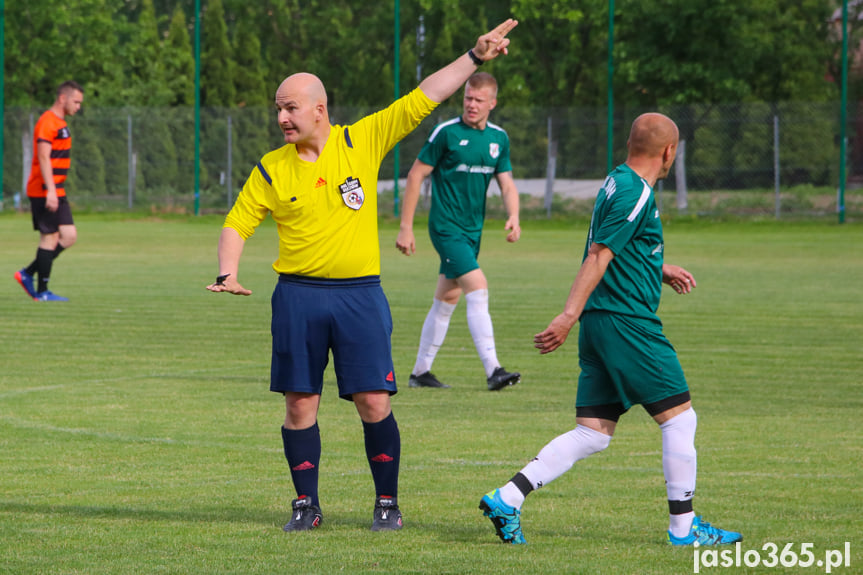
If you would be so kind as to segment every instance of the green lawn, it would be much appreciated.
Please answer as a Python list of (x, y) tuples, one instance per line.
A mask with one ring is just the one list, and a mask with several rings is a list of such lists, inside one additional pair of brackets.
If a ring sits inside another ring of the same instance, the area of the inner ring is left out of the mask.
[[(276, 228), (266, 223), (247, 244), (240, 276), (255, 293), (248, 298), (208, 293), (203, 287), (214, 278), (220, 218), (123, 219), (122, 215), (78, 217), (79, 243), (56, 261), (51, 288), (72, 300), (64, 305), (29, 302), (11, 275), (34, 257), (37, 238), (26, 215), (0, 214), (0, 483), (0, 574), (289, 573), (559, 573), (664, 574), (693, 572), (693, 550), (665, 547), (667, 520), (659, 431), (640, 407), (623, 417), (611, 447), (528, 498), (522, 520), (529, 546), (503, 546), (476, 505), (483, 493), (505, 482), (549, 440), (573, 427), (577, 355), (576, 334), (556, 353), (541, 358), (531, 341), (561, 309), (582, 254), (587, 221), (525, 222), (522, 242), (506, 244), (500, 221), (487, 225), (480, 261), (488, 279), (499, 356), (506, 367), (523, 372), (521, 385), (489, 394), (460, 305), (433, 370), (452, 390), (409, 389), (406, 384), (437, 273), (437, 261), (424, 230), (418, 225), (419, 254), (407, 259), (394, 249), (396, 227), (388, 222), (381, 231), (383, 281), (395, 321), (393, 348), (400, 393), (392, 399), (403, 445), (400, 499), (406, 527), (398, 533), (369, 532), (374, 494), (364, 451), (361, 425), (351, 405), (337, 398), (333, 373), (328, 371), (321, 408), (323, 525), (314, 533), (283, 534), (293, 492), (278, 430), (285, 413), (281, 397), (268, 391), (270, 294), (275, 280)], [(817, 559), (851, 542), (851, 567), (834, 568), (833, 573), (862, 573), (863, 457), (863, 226), (816, 223), (723, 223), (672, 221), (666, 225), (666, 260), (689, 268), (699, 283), (694, 293), (681, 297), (666, 288), (660, 313), (688, 376), (698, 417), (699, 476), (695, 510), (717, 525), (744, 532), (743, 550), (811, 543)], [(815, 566), (808, 569), (701, 568), (701, 572), (825, 572)]]

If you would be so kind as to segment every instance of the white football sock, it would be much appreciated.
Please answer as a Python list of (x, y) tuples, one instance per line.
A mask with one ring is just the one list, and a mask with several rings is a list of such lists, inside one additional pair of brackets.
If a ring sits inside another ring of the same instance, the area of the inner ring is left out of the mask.
[(516, 508), (520, 508), (525, 500), (525, 496), (512, 481), (508, 481), (503, 487), (499, 488), (499, 491), (501, 499), (506, 504)]
[[(564, 474), (578, 461), (607, 448), (612, 437), (579, 424), (576, 428), (555, 438), (544, 447), (535, 458), (519, 472), (526, 477), (534, 489), (538, 489)], [(520, 508), (524, 500), (524, 494), (510, 481), (500, 492), (502, 500), (509, 505)]]
[(479, 289), (465, 295), (467, 310), (467, 323), (477, 351), (484, 367), (487, 377), (491, 376), (495, 369), (500, 366), (496, 353), (496, 349), (491, 318), (489, 312), (488, 289)]
[(688, 536), (691, 528), (692, 522), (695, 517), (694, 510), (687, 513), (676, 515), (670, 515), (669, 531), (676, 537), (682, 538)]
[[(694, 440), (697, 424), (696, 412), (690, 408), (660, 425), (663, 443), (663, 467), (666, 483), (668, 501), (684, 501), (691, 500), (695, 491), (697, 464), (696, 450), (694, 444)], [(675, 537), (682, 537), (687, 536), (695, 512), (689, 512), (678, 515), (670, 515), (669, 529)]]
[(444, 341), (452, 315), (457, 305), (444, 302), (435, 298), (424, 322), (415, 366), (412, 372), (413, 375), (420, 375), (430, 370), (437, 353)]

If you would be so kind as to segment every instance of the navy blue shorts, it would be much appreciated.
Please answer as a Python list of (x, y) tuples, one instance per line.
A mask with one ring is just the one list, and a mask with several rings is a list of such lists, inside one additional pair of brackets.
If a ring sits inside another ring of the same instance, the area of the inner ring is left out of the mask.
[(344, 279), (327, 279), (288, 275), (281, 275), (272, 297), (272, 330), (273, 342), (270, 390), (278, 393), (293, 392), (322, 394), (323, 374), (332, 351), (340, 398), (351, 400), (353, 392), (387, 391), (392, 395), (397, 392), (391, 349), (392, 319), (388, 303), (381, 287), (379, 276)]

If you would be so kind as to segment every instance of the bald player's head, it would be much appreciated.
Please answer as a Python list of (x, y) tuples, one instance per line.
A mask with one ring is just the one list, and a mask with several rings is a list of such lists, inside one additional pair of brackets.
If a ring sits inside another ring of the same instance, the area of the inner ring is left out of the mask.
[(676, 146), (679, 135), (678, 129), (675, 123), (665, 115), (657, 113), (646, 113), (637, 117), (633, 123), (628, 143), (629, 154), (635, 156), (644, 156), (652, 158), (659, 157), (668, 146)]
[(628, 150), (627, 164), (648, 180), (651, 186), (658, 180), (667, 176), (676, 156), (679, 134), (676, 124), (667, 116), (657, 113), (646, 113), (637, 117), (633, 123), (627, 144)]
[(323, 84), (317, 76), (309, 73), (296, 73), (286, 78), (280, 85), (275, 94), (275, 103), (278, 110), (278, 119), (279, 125), (283, 132), (287, 143), (298, 144), (304, 144), (314, 140), (329, 128), (329, 119), (327, 109), (327, 95)]

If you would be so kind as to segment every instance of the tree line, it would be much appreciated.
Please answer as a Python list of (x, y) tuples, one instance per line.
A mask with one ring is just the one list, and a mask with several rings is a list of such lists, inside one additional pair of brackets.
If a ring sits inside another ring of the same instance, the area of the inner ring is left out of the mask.
[[(762, 101), (824, 101), (838, 96), (832, 72), (837, 72), (839, 37), (831, 32), (830, 18), (839, 0), (680, 0), (619, 0), (615, 2), (614, 95), (622, 105), (699, 104)], [(181, 106), (194, 104), (194, 0), (6, 0), (5, 97), (7, 105), (50, 105), (56, 84), (72, 77), (87, 87), (88, 106)], [(356, 0), (201, 0), (202, 105), (220, 107), (268, 105), (279, 82), (292, 71), (311, 71), (322, 77), (334, 106), (382, 106), (393, 99), (394, 1)], [(432, 72), (472, 46), (476, 36), (510, 15), (521, 21), (513, 36), (513, 55), (490, 64), (506, 95), (500, 105), (559, 107), (604, 105), (607, 93), (608, 37), (608, 0), (404, 0), (400, 2), (400, 84), (403, 93), (417, 84), (417, 75)]]
[[(136, 175), (139, 188), (189, 190), (192, 176), (191, 113), (194, 102), (195, 0), (5, 0), (5, 103), (22, 114), (7, 114), (5, 159), (7, 175), (20, 171), (20, 132), (26, 129), (26, 112), (50, 106), (58, 83), (71, 78), (85, 86), (85, 114), (74, 122), (88, 122), (87, 129), (76, 131), (76, 158), (69, 184), (85, 180), (93, 193), (116, 194), (127, 186), (126, 157), (127, 121), (135, 124), (139, 169)], [(616, 110), (673, 108), (693, 120), (680, 127), (692, 146), (700, 119), (736, 104), (796, 102), (831, 103), (839, 99), (839, 35), (832, 19), (838, 0), (662, 0), (616, 0), (614, 16), (613, 91)], [(206, 158), (223, 158), (228, 115), (233, 117), (234, 180), (239, 182), (262, 153), (274, 147), (272, 101), (279, 82), (294, 71), (309, 71), (321, 76), (340, 124), (390, 103), (394, 96), (395, 13), (393, 0), (201, 0), (201, 105), (208, 110), (202, 129), (202, 186), (218, 184), (220, 168)], [(609, 0), (400, 0), (399, 83), (401, 95), (473, 45), (477, 36), (509, 16), (518, 19), (510, 55), (486, 65), (501, 84), (497, 117), (577, 116), (585, 120), (564, 124), (555, 137), (579, 143), (579, 154), (590, 148), (601, 164), (604, 155), (602, 130), (585, 135), (584, 125), (603, 125), (608, 93)], [(518, 124), (504, 126), (522, 140), (537, 144), (522, 149), (542, 166), (546, 132), (532, 123), (519, 134)], [(589, 177), (570, 155), (559, 160), (559, 170), (571, 177)], [(4, 190), (15, 189), (14, 178), (5, 178)], [(627, 127), (621, 115), (618, 147)], [(447, 103), (457, 113), (459, 94)]]

